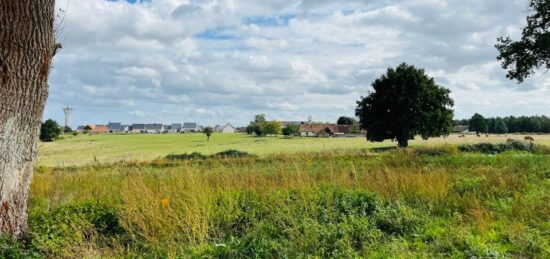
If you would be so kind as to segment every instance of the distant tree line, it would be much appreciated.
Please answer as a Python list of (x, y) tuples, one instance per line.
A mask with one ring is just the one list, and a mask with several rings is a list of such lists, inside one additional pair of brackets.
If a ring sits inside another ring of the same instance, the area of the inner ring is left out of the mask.
[(469, 130), (479, 133), (506, 134), (504, 133), (550, 133), (550, 118), (543, 116), (524, 116), (516, 117), (512, 116), (504, 117), (497, 117), (485, 118), (477, 113), (470, 119), (455, 120), (454, 122), (456, 126), (460, 125), (469, 126)]

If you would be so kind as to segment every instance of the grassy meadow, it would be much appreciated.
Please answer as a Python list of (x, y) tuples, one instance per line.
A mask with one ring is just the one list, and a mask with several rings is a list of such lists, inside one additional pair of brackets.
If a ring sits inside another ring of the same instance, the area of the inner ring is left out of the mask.
[[(354, 151), (369, 148), (396, 146), (395, 142), (388, 141), (377, 143), (366, 142), (365, 138), (302, 138), (266, 137), (260, 138), (244, 134), (214, 134), (208, 143), (204, 134), (119, 134), (67, 136), (67, 138), (45, 143), (40, 143), (37, 165), (42, 166), (62, 166), (83, 165), (93, 163), (109, 163), (123, 161), (139, 161), (156, 159), (171, 154), (198, 152), (205, 154), (211, 154), (225, 150), (233, 149), (247, 152), (264, 157), (268, 155), (310, 152), (343, 151), (349, 150)], [(491, 135), (487, 137), (466, 136), (465, 138), (460, 138), (456, 135), (452, 135), (446, 138), (432, 138), (426, 141), (419, 138), (410, 142), (410, 146), (429, 146), (443, 144), (477, 143), (484, 142), (499, 143), (505, 141), (509, 138), (522, 140), (524, 135)], [(550, 135), (534, 135), (536, 143), (550, 145)]]
[[(414, 140), (410, 149), (375, 150), (369, 147), (386, 147), (395, 143), (368, 143), (362, 138), (338, 139), (306, 138), (285, 139), (276, 137), (258, 138), (238, 134), (216, 135), (209, 142), (200, 134), (162, 135), (115, 135), (77, 136), (42, 145), (29, 199), (30, 242), (24, 244), (0, 238), (0, 257), (31, 258), (122, 258), (349, 258), (365, 257), (370, 258), (550, 258), (550, 147), (541, 145), (527, 151), (506, 151), (495, 155), (460, 150), (457, 143), (505, 142), (504, 136), (433, 139), (428, 141)], [(179, 156), (164, 158), (168, 154), (199, 152), (209, 154), (228, 149), (244, 150), (251, 153), (238, 156)], [(534, 136), (538, 143), (548, 142), (548, 136)]]

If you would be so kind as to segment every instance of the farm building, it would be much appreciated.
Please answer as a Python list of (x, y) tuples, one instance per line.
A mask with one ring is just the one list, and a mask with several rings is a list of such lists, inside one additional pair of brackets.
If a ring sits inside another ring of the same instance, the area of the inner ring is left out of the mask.
[(95, 125), (91, 124), (93, 125), (87, 125), (92, 129), (88, 131), (90, 132), (88, 133), (95, 134), (99, 134), (108, 133), (109, 131), (109, 130), (108, 126), (104, 125)]
[(223, 126), (219, 126), (219, 125), (215, 127), (215, 131), (222, 133), (234, 133), (236, 132), (236, 128), (229, 123), (228, 123)]
[(468, 133), (469, 131), (469, 126), (454, 126), (452, 132), (455, 133)]
[(326, 137), (343, 135), (348, 134), (351, 132), (352, 125), (347, 125), (325, 124), (300, 124), (300, 135), (307, 137)]

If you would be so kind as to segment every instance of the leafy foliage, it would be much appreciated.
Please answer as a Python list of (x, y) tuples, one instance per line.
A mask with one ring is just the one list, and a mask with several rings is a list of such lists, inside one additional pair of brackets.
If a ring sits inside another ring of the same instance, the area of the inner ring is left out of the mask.
[[(502, 118), (498, 117), (494, 118), (485, 118), (487, 126), (487, 132), (496, 134), (515, 133), (550, 133), (550, 118), (543, 116), (523, 116), (519, 117), (509, 116)], [(455, 121), (455, 125), (467, 125), (471, 124), (471, 119), (466, 119), (464, 120), (459, 120)], [(484, 122), (476, 122), (478, 125)]]
[(40, 140), (46, 142), (50, 142), (52, 141), (59, 136), (62, 132), (61, 128), (57, 122), (51, 119), (47, 119), (44, 123), (41, 124), (40, 135)]
[(339, 125), (352, 125), (356, 123), (356, 120), (354, 118), (343, 116), (342, 116), (338, 118), (337, 123)]
[(543, 68), (550, 69), (550, 1), (546, 0), (530, 0), (530, 14), (527, 18), (527, 26), (523, 29), (521, 41), (514, 41), (508, 37), (503, 37), (499, 38), (496, 47), (500, 53), (497, 58), (501, 63), (502, 67), (508, 71), (507, 77), (520, 83), (534, 73), (535, 69)]
[(433, 78), (428, 77), (423, 70), (403, 63), (396, 68), (389, 68), (386, 74), (372, 83), (374, 91), (357, 102), (356, 114), (359, 118), (362, 128), (367, 130), (367, 139), (371, 141), (382, 141), (386, 139), (397, 139), (399, 146), (404, 147), (408, 146), (408, 140), (419, 134), (425, 139), (432, 137), (448, 134), (452, 126), (453, 111), (451, 107), (455, 104), (449, 95), (450, 91), (436, 84)]
[(300, 134), (300, 125), (290, 124), (288, 125), (282, 129), (282, 132), (284, 136), (296, 136)]
[(265, 116), (264, 114), (260, 114), (255, 116), (255, 120), (253, 121), (247, 126), (246, 131), (249, 134), (254, 134), (257, 136), (276, 135), (281, 133), (282, 126), (281, 122), (277, 121), (266, 121)]
[(473, 115), (469, 122), (469, 131), (475, 132), (479, 134), (480, 133), (487, 133), (488, 131), (488, 125), (486, 119), (481, 115), (477, 113)]
[(207, 136), (207, 140), (208, 142), (210, 138), (214, 131), (215, 130), (211, 127), (206, 127), (203, 129), (203, 133)]

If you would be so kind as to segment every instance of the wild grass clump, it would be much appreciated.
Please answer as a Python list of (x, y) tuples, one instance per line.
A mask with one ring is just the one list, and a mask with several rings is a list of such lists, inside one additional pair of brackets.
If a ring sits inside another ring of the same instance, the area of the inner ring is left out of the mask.
[[(282, 154), (261, 158), (249, 156), (175, 160), (161, 159), (149, 162), (133, 162), (77, 167), (37, 168), (31, 191), (30, 207), (31, 245), (47, 257), (136, 257), (163, 258), (212, 257), (230, 258), (373, 257), (384, 258), (499, 257), (549, 258), (547, 230), (550, 214), (547, 204), (550, 199), (550, 160), (547, 154), (506, 152), (488, 156), (480, 153), (464, 154), (456, 151), (456, 147), (443, 146), (418, 150), (414, 148), (380, 153), (352, 151)], [(26, 249), (7, 243), (13, 253), (25, 253)]]
[(170, 154), (165, 157), (168, 160), (203, 160), (207, 158), (208, 157), (198, 152), (192, 152), (194, 153), (186, 154), (188, 153), (178, 154)]
[(497, 144), (491, 143), (464, 144), (460, 145), (458, 149), (462, 152), (473, 152), (487, 154), (495, 154), (504, 152), (509, 151), (518, 151), (534, 153), (543, 154), (550, 154), (550, 149), (546, 146), (540, 145), (536, 145), (532, 143), (523, 142), (518, 140), (508, 139), (505, 143), (501, 143)]
[(189, 154), (185, 153), (181, 154), (170, 154), (165, 157), (165, 159), (173, 161), (182, 160), (204, 160), (210, 158), (214, 159), (225, 158), (237, 158), (248, 157), (250, 158), (257, 157), (253, 155), (246, 152), (237, 150), (230, 149), (228, 150), (222, 151), (209, 156), (207, 156), (197, 152), (194, 152)]

